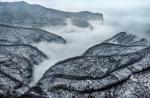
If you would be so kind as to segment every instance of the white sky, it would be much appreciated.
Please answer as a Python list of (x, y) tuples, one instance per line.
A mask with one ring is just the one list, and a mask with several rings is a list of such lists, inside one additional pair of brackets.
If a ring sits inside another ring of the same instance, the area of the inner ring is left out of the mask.
[(39, 4), (45, 6), (49, 8), (51, 8), (67, 11), (76, 11), (87, 10), (92, 11), (99, 12), (104, 9), (121, 9), (125, 10), (136, 9), (138, 8), (141, 9), (145, 8), (150, 7), (150, 0), (0, 0), (2, 2), (10, 2), (19, 1), (23, 1), (34, 4)]

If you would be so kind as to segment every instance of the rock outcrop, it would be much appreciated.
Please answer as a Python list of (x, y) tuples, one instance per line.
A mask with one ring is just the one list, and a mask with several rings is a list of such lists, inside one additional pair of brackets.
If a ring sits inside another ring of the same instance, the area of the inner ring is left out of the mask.
[[(88, 22), (92, 20), (97, 21), (99, 21), (99, 23), (103, 23), (103, 15), (98, 13), (94, 13), (86, 11), (80, 12), (65, 12), (57, 10), (46, 8), (42, 6), (38, 5), (31, 5), (25, 2), (15, 2), (11, 3), (7, 2), (0, 2), (0, 23), (10, 25), (20, 26), (27, 27), (32, 27), (41, 28), (47, 26), (51, 27), (52, 26), (64, 26), (68, 24), (66, 20), (70, 19), (73, 20), (79, 20), (74, 23), (75, 26), (78, 26), (82, 28), (85, 27), (89, 27), (90, 24), (90, 26), (92, 25)], [(80, 24), (76, 22), (80, 22), (81, 24)], [(81, 25), (82, 23), (84, 25)]]
[[(100, 46), (95, 48), (90, 54), (88, 53), (84, 55), (77, 57), (72, 58), (62, 61), (59, 62), (50, 68), (44, 75), (37, 84), (36, 86), (29, 90), (29, 92), (20, 97), (25, 98), (77, 98), (142, 98), (149, 98), (150, 96), (150, 92), (149, 94), (150, 88), (149, 82), (150, 76), (149, 72), (150, 66), (150, 47), (145, 45), (142, 45), (138, 44), (138, 46), (129, 44), (132, 41), (127, 41), (129, 42), (128, 44), (125, 40), (121, 45), (111, 44), (100, 44)], [(103, 49), (103, 51), (110, 50), (106, 48), (112, 47), (112, 46), (116, 48), (112, 48), (112, 52), (108, 52), (105, 54), (101, 52), (94, 54), (92, 53), (94, 50)], [(120, 53), (121, 49), (129, 49), (130, 53), (124, 50)], [(116, 52), (118, 49), (118, 53)]]

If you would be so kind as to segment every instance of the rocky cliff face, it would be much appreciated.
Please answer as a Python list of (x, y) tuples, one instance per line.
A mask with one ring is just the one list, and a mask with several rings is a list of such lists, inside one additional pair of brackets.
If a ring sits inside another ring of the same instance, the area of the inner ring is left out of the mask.
[[(37, 27), (39, 28), (47, 26), (63, 26), (67, 25), (67, 19), (73, 20), (72, 21), (75, 26), (84, 27), (88, 27), (92, 25), (87, 21), (93, 20), (98, 21), (100, 22), (98, 23), (102, 23), (103, 21), (103, 15), (98, 13), (94, 13), (86, 11), (74, 13), (70, 12), (65, 12), (57, 10), (51, 9), (46, 8), (38, 5), (31, 5), (24, 2), (17, 2), (11, 3), (5, 2), (1, 2), (0, 5), (0, 23), (5, 24), (18, 26), (33, 27)], [(74, 21), (75, 20), (77, 21)], [(81, 25), (82, 24), (84, 25)]]
[[(150, 54), (150, 47), (140, 44), (138, 46), (129, 44), (132, 41), (123, 41), (127, 43), (123, 44), (111, 44), (107, 43), (98, 45), (93, 48), (89, 48), (90, 52), (86, 52), (81, 56), (72, 58), (62, 61), (59, 62), (48, 70), (41, 79), (36, 86), (31, 89), (28, 93), (21, 97), (26, 98), (37, 98), (35, 97), (42, 98), (137, 98), (141, 97), (144, 98), (148, 98), (150, 97), (149, 90), (150, 92), (149, 79), (149, 72), (150, 64), (149, 60)], [(116, 36), (110, 39), (115, 41)], [(106, 50), (106, 54), (105, 55), (102, 51), (101, 53), (100, 50), (105, 52)], [(122, 51), (120, 54), (121, 49), (127, 49)], [(100, 51), (95, 53), (94, 50), (98, 51)], [(125, 33), (127, 37), (129, 35)], [(144, 40), (140, 40), (139, 43)], [(109, 53), (108, 50), (112, 50)]]

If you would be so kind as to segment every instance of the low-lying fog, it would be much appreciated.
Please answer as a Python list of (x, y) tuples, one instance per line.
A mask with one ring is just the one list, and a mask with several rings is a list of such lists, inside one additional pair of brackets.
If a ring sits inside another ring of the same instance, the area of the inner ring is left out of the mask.
[[(92, 22), (93, 26), (94, 24), (95, 29), (91, 30), (88, 28), (83, 29), (78, 27), (76, 27), (72, 25), (71, 24), (66, 27), (60, 28), (50, 28), (48, 27), (42, 28), (47, 31), (52, 32), (63, 37), (63, 38), (67, 40), (67, 44), (63, 44), (49, 43), (44, 42), (37, 44), (35, 44), (33, 45), (37, 47), (47, 55), (48, 55), (49, 59), (49, 60), (44, 61), (41, 65), (36, 67), (35, 70), (35, 78), (34, 83), (41, 77), (46, 70), (57, 62), (71, 57), (78, 56), (79, 56), (86, 51), (86, 50), (94, 45), (98, 44), (108, 38), (109, 38), (115, 34), (117, 34), (116, 33), (110, 25), (110, 27), (108, 26), (102, 25), (96, 22)], [(111, 32), (113, 33), (110, 33)]]
[(36, 83), (42, 76), (45, 72), (47, 70), (53, 65), (57, 62), (68, 58), (76, 56), (80, 56), (83, 53), (89, 48), (95, 45), (100, 43), (106, 39), (107, 39), (122, 31), (126, 31), (126, 32), (134, 34), (139, 37), (142, 38), (147, 38), (149, 41), (149, 37), (150, 35), (148, 34), (149, 28), (148, 29), (149, 23), (148, 16), (135, 16), (125, 15), (116, 17), (112, 15), (106, 16), (108, 15), (104, 15), (104, 24), (102, 25), (100, 24), (96, 21), (90, 21), (90, 22), (94, 28), (95, 29), (91, 30), (87, 28), (84, 29), (71, 25), (71, 23), (66, 27), (61, 28), (57, 27), (58, 28), (52, 28), (48, 27), (42, 28), (45, 30), (56, 34), (61, 36), (67, 40), (67, 44), (63, 45), (64, 44), (48, 43), (44, 42), (34, 45), (44, 52), (44, 53), (48, 55), (49, 59), (45, 61), (40, 65), (35, 68), (34, 76), (35, 76), (34, 80), (32, 84)]
[[(89, 48), (92, 46), (93, 46), (100, 43), (106, 39), (107, 39), (113, 36), (118, 33), (123, 31), (134, 34), (139, 37), (142, 38), (147, 38), (149, 41), (150, 33), (150, 28), (149, 30), (150, 25), (150, 21), (149, 16), (150, 18), (149, 8), (150, 10), (149, 6), (135, 7), (137, 6), (133, 7), (132, 9), (132, 7), (124, 9), (115, 9), (111, 8), (107, 9), (105, 6), (106, 9), (99, 9), (100, 11), (97, 9), (92, 11), (103, 13), (104, 15), (104, 25), (99, 24), (97, 21), (90, 21), (90, 22), (94, 28), (93, 30), (87, 29), (89, 28), (84, 29), (77, 27), (74, 26), (69, 22), (68, 21), (69, 25), (68, 26), (61, 28), (60, 27), (54, 28), (48, 27), (42, 28), (45, 30), (56, 34), (61, 36), (67, 40), (67, 44), (63, 45), (62, 44), (50, 43), (43, 42), (38, 44), (34, 44), (34, 46), (36, 46), (47, 55), (48, 55), (49, 59), (43, 62), (41, 65), (37, 66), (36, 66), (34, 74), (34, 80), (32, 84), (30, 85), (32, 85), (38, 81), (42, 76), (45, 72), (47, 70), (53, 65), (57, 62), (71, 57), (78, 56), (79, 56)], [(146, 2), (149, 3), (150, 3), (150, 2)], [(143, 0), (145, 1), (147, 0)]]

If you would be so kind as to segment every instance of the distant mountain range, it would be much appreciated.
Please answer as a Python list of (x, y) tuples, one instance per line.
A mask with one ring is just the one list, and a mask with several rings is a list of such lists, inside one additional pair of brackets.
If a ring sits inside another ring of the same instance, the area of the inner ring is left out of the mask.
[(52, 26), (64, 26), (68, 24), (67, 21), (68, 20), (70, 20), (73, 25), (84, 28), (87, 27), (92, 27), (92, 25), (88, 22), (91, 21), (99, 21), (100, 24), (103, 23), (103, 14), (98, 13), (94, 13), (86, 11), (78, 12), (66, 12), (52, 9), (43, 7), (44, 6), (36, 5), (32, 5), (22, 1), (20, 2), (0, 2), (0, 23), (3, 24), (18, 26), (31, 27), (36, 27), (41, 28), (47, 26), (51, 27)]

